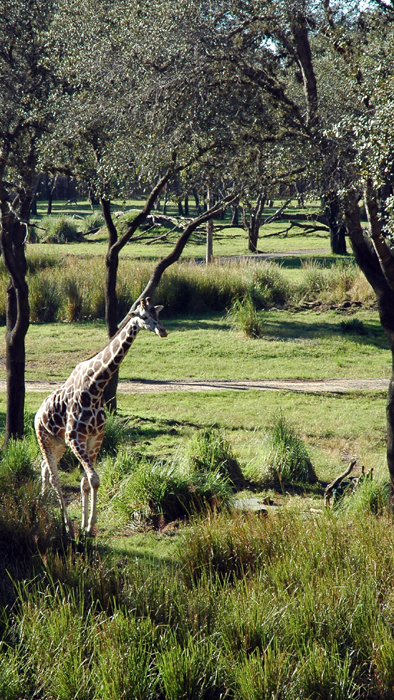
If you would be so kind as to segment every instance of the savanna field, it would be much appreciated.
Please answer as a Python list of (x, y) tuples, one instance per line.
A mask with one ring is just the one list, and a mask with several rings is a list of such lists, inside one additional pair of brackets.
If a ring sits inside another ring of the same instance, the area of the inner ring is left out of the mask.
[[(78, 537), (80, 470), (69, 452), (61, 460), (61, 480), (77, 535), (73, 543), (66, 539), (55, 494), (41, 496), (39, 448), (33, 430), (33, 416), (46, 394), (29, 390), (26, 396), (26, 436), (2, 449), (0, 460), (0, 592), (1, 616), (0, 697), (6, 700), (54, 699), (69, 700), (218, 700), (389, 699), (394, 697), (394, 525), (388, 509), (388, 473), (385, 461), (385, 391), (359, 388), (338, 392), (232, 390), (123, 392), (120, 384), (117, 414), (108, 416), (105, 437), (96, 465), (100, 478), (97, 536), (86, 541)], [(264, 253), (295, 253), (270, 260), (245, 259), (246, 233), (235, 229), (214, 239), (215, 263), (204, 265), (204, 236), (196, 232), (180, 262), (168, 269), (157, 290), (154, 303), (165, 305), (161, 317), (169, 335), (165, 340), (141, 331), (121, 367), (120, 378), (149, 386), (149, 382), (177, 380), (269, 380), (390, 379), (391, 354), (379, 320), (372, 291), (351, 256), (331, 256), (327, 237), (271, 236), (284, 226), (277, 222), (261, 229), (259, 247)], [(40, 206), (34, 242), (27, 245), (31, 322), (27, 338), (26, 380), (35, 382), (64, 381), (77, 363), (105, 345), (104, 290), (106, 235), (99, 214), (54, 203), (54, 215), (47, 221)], [(118, 293), (121, 319), (144, 288), (156, 259), (168, 253), (174, 240), (130, 243), (122, 253), (119, 270)], [(355, 460), (352, 481), (333, 495), (332, 508), (323, 507), (324, 488)], [(7, 274), (0, 269), (0, 320), (4, 323)], [(121, 227), (137, 203), (128, 203), (116, 224)], [(5, 393), (1, 393), (0, 418), (5, 425)], [(0, 365), (0, 380), (5, 378), (5, 364)], [(360, 476), (373, 468), (373, 479)]]

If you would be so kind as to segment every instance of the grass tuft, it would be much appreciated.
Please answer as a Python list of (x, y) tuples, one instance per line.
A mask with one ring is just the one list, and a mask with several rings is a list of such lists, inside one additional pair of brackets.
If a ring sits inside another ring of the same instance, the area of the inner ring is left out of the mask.
[(241, 300), (236, 299), (233, 303), (228, 313), (228, 318), (233, 329), (240, 331), (246, 336), (252, 338), (258, 338), (262, 336), (263, 332), (263, 326), (251, 296), (248, 294)]
[(274, 416), (273, 421), (262, 444), (262, 451), (258, 457), (259, 464), (252, 468), (253, 476), (256, 480), (282, 486), (300, 483), (304, 484), (311, 483), (316, 483), (317, 479), (313, 466), (304, 444), (294, 428), (280, 411)]
[(201, 474), (212, 473), (217, 473), (223, 478), (229, 480), (234, 487), (241, 488), (244, 484), (244, 479), (242, 471), (229, 443), (220, 430), (209, 428), (205, 428), (196, 432), (186, 449), (185, 458), (187, 468), (190, 473), (200, 472)]

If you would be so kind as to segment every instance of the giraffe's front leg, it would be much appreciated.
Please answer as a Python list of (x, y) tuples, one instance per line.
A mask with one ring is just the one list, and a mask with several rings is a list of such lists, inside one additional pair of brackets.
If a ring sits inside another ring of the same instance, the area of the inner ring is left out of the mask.
[(88, 500), (90, 491), (90, 487), (88, 479), (85, 473), (81, 480), (80, 488), (81, 492), (82, 516), (82, 521), (81, 525), (82, 531), (86, 531), (88, 524)]
[[(76, 438), (70, 436), (67, 441), (70, 447), (81, 463), (84, 470), (84, 475), (81, 481), (82, 521), (82, 527), (87, 535), (91, 535), (97, 519), (97, 493), (100, 483), (99, 478), (93, 466), (95, 460), (103, 437), (102, 432), (100, 434), (86, 438), (80, 436)], [(88, 501), (89, 491), (91, 496), (91, 502), (89, 520), (87, 515), (88, 511)]]

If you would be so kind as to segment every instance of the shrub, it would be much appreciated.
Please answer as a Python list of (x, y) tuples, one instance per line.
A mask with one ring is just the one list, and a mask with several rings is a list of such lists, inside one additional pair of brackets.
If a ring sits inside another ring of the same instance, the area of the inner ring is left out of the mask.
[(377, 515), (381, 515), (387, 511), (389, 504), (390, 490), (390, 486), (389, 482), (385, 480), (374, 479), (367, 477), (361, 478), (357, 485), (351, 493), (342, 497), (338, 502), (339, 508), (350, 516), (360, 516), (370, 513)]
[(45, 233), (42, 239), (43, 242), (58, 243), (64, 243), (78, 241), (80, 237), (81, 224), (75, 218), (68, 216), (61, 216), (59, 217), (44, 217), (41, 222), (40, 226), (45, 229)]
[(90, 231), (104, 226), (105, 222), (103, 215), (99, 212), (95, 212), (84, 218), (82, 225), (82, 229), (85, 234)]
[(31, 435), (18, 440), (10, 439), (6, 447), (1, 451), (0, 462), (0, 486), (2, 493), (8, 490), (12, 491), (23, 483), (36, 478), (38, 473), (35, 467), (39, 451), (35, 437)]
[(234, 487), (241, 487), (244, 482), (242, 471), (229, 443), (225, 438), (222, 432), (216, 429), (206, 428), (197, 431), (191, 440), (186, 450), (186, 463), (188, 471), (192, 473), (199, 472), (202, 474), (211, 473), (217, 473), (223, 478), (229, 480)]
[(251, 297), (248, 293), (242, 300), (235, 300), (232, 305), (228, 314), (231, 325), (233, 329), (242, 331), (247, 337), (254, 338), (261, 337), (263, 332), (263, 326)]
[(117, 490), (111, 502), (111, 508), (129, 522), (161, 518), (168, 521), (189, 516), (196, 512), (227, 506), (230, 500), (231, 490), (228, 484), (217, 471), (204, 474), (197, 472), (193, 475), (182, 474), (175, 465), (161, 462), (150, 463), (145, 461), (140, 461), (134, 470), (120, 482)]
[(282, 305), (288, 301), (291, 295), (291, 288), (288, 282), (283, 275), (280, 268), (277, 264), (264, 262), (261, 266), (254, 268), (252, 275), (252, 282), (250, 286), (250, 294), (255, 304), (260, 308), (275, 304)]
[(61, 289), (56, 278), (53, 274), (53, 270), (48, 270), (42, 271), (40, 275), (29, 276), (29, 293), (30, 317), (33, 322), (39, 322), (46, 323), (53, 322), (57, 319), (62, 303)]
[(306, 483), (315, 483), (317, 478), (305, 446), (293, 427), (287, 421), (281, 411), (275, 417), (264, 442), (261, 460), (262, 476), (263, 481), (283, 484)]

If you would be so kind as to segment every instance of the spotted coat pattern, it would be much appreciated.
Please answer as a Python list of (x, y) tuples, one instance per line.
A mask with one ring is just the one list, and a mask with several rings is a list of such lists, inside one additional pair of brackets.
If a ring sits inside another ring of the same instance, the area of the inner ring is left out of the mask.
[[(128, 319), (122, 326), (118, 332), (100, 352), (77, 365), (65, 383), (44, 400), (35, 417), (35, 429), (43, 457), (42, 466), (42, 489), (44, 493), (49, 483), (56, 489), (68, 533), (73, 534), (73, 528), (67, 510), (60, 483), (57, 465), (68, 446), (81, 463), (84, 472), (81, 482), (82, 516), (82, 530), (91, 535), (96, 519), (97, 490), (99, 486), (99, 478), (94, 468), (96, 457), (102, 442), (106, 417), (103, 405), (103, 391), (125, 356), (140, 329), (144, 329), (156, 332), (161, 337), (166, 337), (167, 333), (158, 317), (162, 306), (152, 306), (147, 298), (142, 301), (135, 311), (130, 313)], [(90, 515), (88, 520), (88, 505), (89, 493), (91, 497)]]

